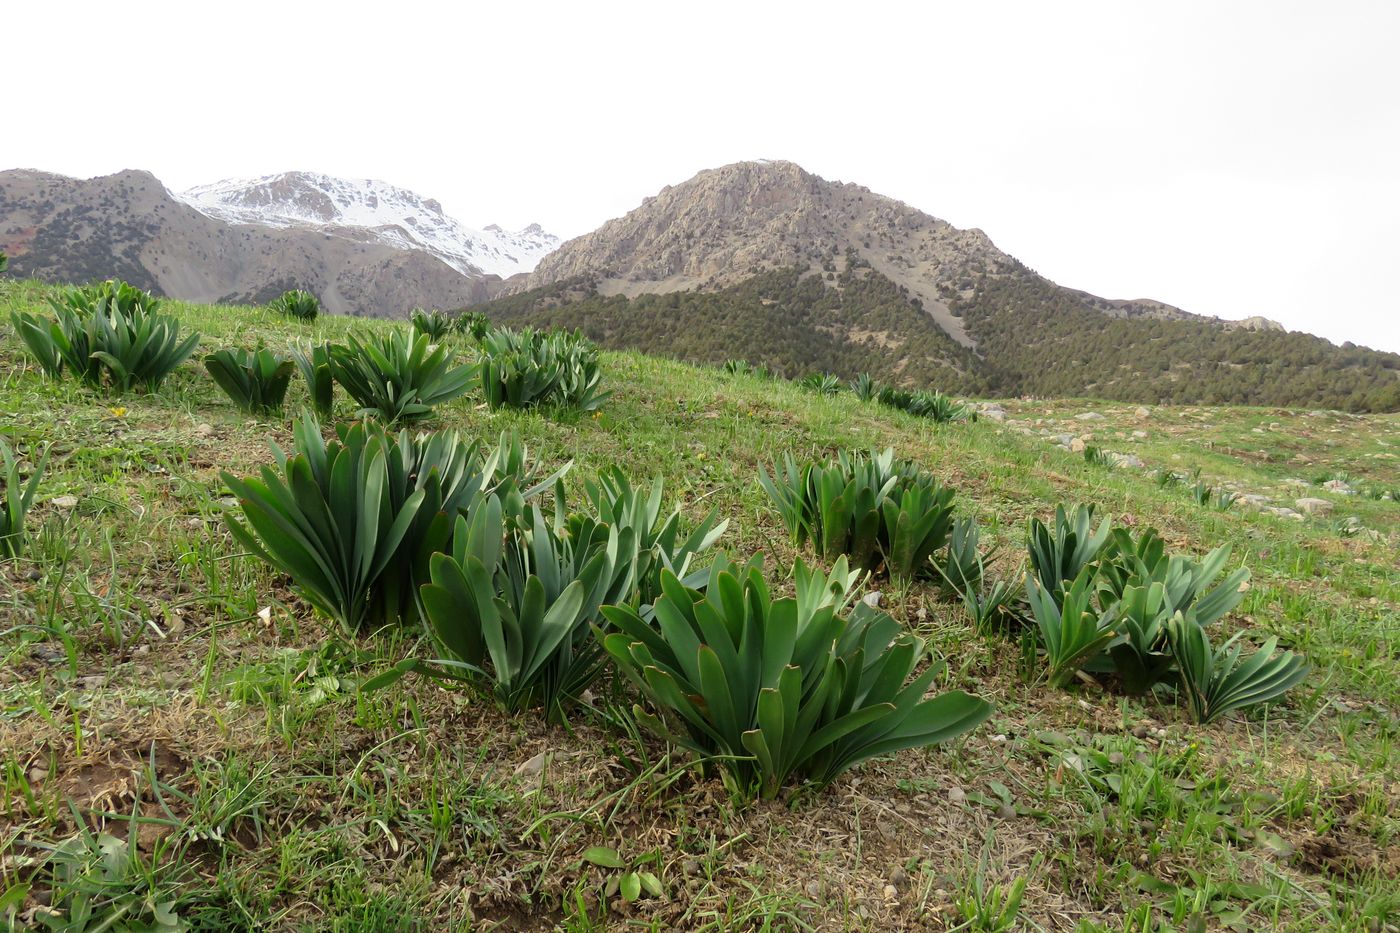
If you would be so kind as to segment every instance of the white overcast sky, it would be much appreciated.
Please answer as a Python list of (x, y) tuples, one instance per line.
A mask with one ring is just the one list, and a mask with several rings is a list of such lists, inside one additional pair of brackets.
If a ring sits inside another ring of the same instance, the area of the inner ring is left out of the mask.
[(1328, 337), (1400, 352), (1400, 51), (1398, 2), (1082, 2), (604, 3), (283, 3), (13, 3), (0, 18), (0, 56), (7, 79), (0, 129), (0, 167), (34, 167), (85, 177), (128, 168), (149, 169), (175, 190), (210, 181), (297, 169), (383, 179), (440, 199), (448, 212), (472, 226), (541, 224), (565, 237), (581, 234), (703, 168), (751, 158), (788, 158), (827, 178), (857, 182), (962, 226), (981, 227), (1001, 247), (1059, 283), (1115, 298), (1154, 297), (1199, 313), (1231, 317), (1262, 315)]

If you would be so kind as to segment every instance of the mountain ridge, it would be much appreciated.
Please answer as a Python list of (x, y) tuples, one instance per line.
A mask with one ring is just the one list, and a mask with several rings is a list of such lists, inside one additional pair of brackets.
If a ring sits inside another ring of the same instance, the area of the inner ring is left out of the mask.
[(348, 228), (366, 231), (392, 247), (423, 249), (469, 277), (490, 274), (505, 278), (532, 270), (542, 257), (560, 244), (560, 238), (544, 231), (537, 223), (518, 231), (508, 231), (495, 224), (476, 230), (445, 214), (439, 201), (376, 179), (347, 179), (316, 172), (295, 171), (244, 179), (228, 179), (175, 192), (173, 196), (210, 217), (238, 224), (261, 224), (275, 227)]
[(1400, 357), (1289, 331), (1264, 318), (1230, 321), (1197, 315), (1156, 299), (1109, 299), (1055, 283), (1000, 249), (981, 229), (963, 229), (860, 185), (824, 180), (793, 163), (764, 161), (709, 168), (548, 254), (530, 275), (513, 280), (475, 310), (509, 323), (580, 327), (603, 344), (709, 363), (743, 357), (790, 376), (825, 370), (848, 378), (861, 371), (910, 388), (934, 387), (965, 393), (1094, 397), (1139, 402), (1328, 406), (1363, 411), (1400, 411)]
[[(786, 160), (756, 160), (702, 170), (684, 182), (666, 186), (627, 214), (607, 221), (591, 233), (569, 240), (543, 259), (530, 275), (503, 288), (503, 294), (519, 293), (580, 276), (594, 277), (600, 293), (628, 295), (731, 286), (760, 270), (823, 262), (852, 248), (861, 260), (905, 289), (938, 326), (965, 347), (977, 344), (948, 303), (970, 272), (1004, 274), (1027, 267), (1001, 249), (979, 228), (962, 228), (859, 184), (826, 180)], [(1211, 320), (1226, 328), (1237, 324), (1196, 315), (1156, 299), (1105, 299), (1075, 289), (1108, 315)], [(1272, 329), (1280, 326), (1267, 320), (1258, 325)]]
[(150, 172), (131, 169), (83, 180), (30, 168), (0, 172), (0, 250), (10, 257), (10, 274), (55, 282), (82, 282), (117, 276), (158, 294), (198, 302), (261, 303), (292, 287), (314, 291), (330, 313), (383, 317), (402, 317), (415, 307), (453, 307), (486, 299), (495, 293), (504, 279), (490, 273), (466, 274), (426, 249), (387, 242), (381, 232), (358, 227), (228, 222), (196, 209), (174, 195)]

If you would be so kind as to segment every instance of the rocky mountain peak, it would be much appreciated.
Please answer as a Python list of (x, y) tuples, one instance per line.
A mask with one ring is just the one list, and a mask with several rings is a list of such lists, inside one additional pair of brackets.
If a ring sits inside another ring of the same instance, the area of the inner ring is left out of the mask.
[(664, 189), (625, 216), (608, 222), (593, 233), (571, 241), (543, 260), (521, 288), (532, 288), (580, 275), (598, 278), (600, 291), (627, 294), (724, 287), (746, 279), (759, 270), (795, 266), (826, 272), (841, 264), (850, 250), (901, 286), (953, 337), (967, 346), (973, 343), (943, 300), (946, 289), (953, 288), (971, 263), (993, 269), (1017, 265), (978, 230), (959, 230), (948, 223), (858, 185), (828, 181), (789, 161), (763, 160), (736, 163), (701, 172), (685, 182)]

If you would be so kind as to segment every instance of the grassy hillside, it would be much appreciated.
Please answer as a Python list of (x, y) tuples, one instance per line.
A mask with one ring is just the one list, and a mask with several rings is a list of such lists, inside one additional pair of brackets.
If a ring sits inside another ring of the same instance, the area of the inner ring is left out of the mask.
[[(513, 929), (994, 929), (995, 904), (1023, 885), (1016, 928), (1056, 930), (1381, 930), (1400, 926), (1400, 718), (1400, 501), (1379, 497), (1400, 485), (1400, 418), (1245, 408), (1154, 408), (1146, 413), (1105, 402), (1005, 403), (1006, 419), (940, 427), (876, 405), (628, 352), (604, 355), (604, 379), (615, 394), (595, 418), (487, 411), (473, 395), (443, 407), (433, 423), (488, 438), (513, 428), (547, 466), (573, 460), (570, 487), (615, 463), (639, 480), (659, 475), (693, 520), (715, 507), (731, 522), (721, 546), (738, 555), (764, 552), (776, 587), (795, 554), (754, 478), (759, 463), (846, 446), (891, 445), (958, 488), (957, 504), (1003, 542), (997, 572), (1014, 570), (1026, 520), (1064, 502), (1091, 502), (1196, 554), (1227, 542), (1253, 573), (1243, 605), (1220, 625), (1304, 651), (1315, 669), (1281, 704), (1200, 727), (1175, 703), (1125, 698), (1089, 681), (1062, 692), (1020, 677), (1016, 643), (977, 636), (960, 608), (923, 583), (881, 588), (881, 606), (929, 641), (941, 688), (956, 686), (996, 702), (995, 717), (960, 741), (863, 765), (822, 792), (741, 807), (690, 767), (685, 752), (614, 728), (629, 693), (605, 683), (567, 729), (499, 711), (485, 692), (412, 679), (363, 695), (355, 685), (409, 654), (433, 650), (416, 631), (393, 631), (349, 641), (290, 592), (287, 580), (243, 553), (222, 524), (230, 500), (218, 472), (249, 475), (271, 460), (266, 442), (291, 443), (287, 418), (255, 419), (237, 410), (192, 362), (155, 394), (110, 398), (40, 375), (8, 325), (11, 310), (42, 307), (42, 286), (0, 281), (0, 433), (23, 452), (54, 444), (27, 559), (0, 566), (0, 913), (17, 904), (22, 916), (73, 888), (53, 885), (54, 865), (148, 924), (160, 909), (198, 929), (388, 930)], [(403, 326), (330, 317), (304, 326), (258, 308), (166, 305), (212, 349)], [(1330, 501), (1330, 516), (1293, 519), (1246, 507), (1201, 508), (1183, 487), (1159, 488), (1149, 470), (1175, 470), (1286, 506), (1302, 495)], [(606, 891), (619, 872), (583, 862), (589, 846), (608, 846), (659, 876), (664, 895), (625, 905)], [(1142, 459), (1145, 469), (1106, 468), (1059, 447), (1062, 434)], [(115, 835), (106, 863), (77, 844), (79, 822)], [(759, 358), (762, 345), (734, 346), (725, 355)], [(1318, 486), (1342, 475), (1359, 496)]]
[(739, 355), (791, 376), (826, 370), (848, 378), (861, 371), (911, 387), (1003, 396), (1094, 397), (1148, 403), (1274, 405), (1370, 412), (1400, 412), (1400, 355), (1335, 344), (1303, 333), (1227, 329), (1203, 319), (1164, 320), (1138, 313), (1112, 317), (1108, 303), (1054, 284), (1021, 267), (1008, 274), (969, 273), (942, 295), (977, 343), (976, 353), (958, 345), (892, 281), (853, 255), (827, 258), (822, 269), (769, 271), (724, 289), (626, 297), (598, 295), (586, 281), (573, 280), (484, 303), (474, 308), (501, 322), (582, 328), (603, 345), (710, 364)]

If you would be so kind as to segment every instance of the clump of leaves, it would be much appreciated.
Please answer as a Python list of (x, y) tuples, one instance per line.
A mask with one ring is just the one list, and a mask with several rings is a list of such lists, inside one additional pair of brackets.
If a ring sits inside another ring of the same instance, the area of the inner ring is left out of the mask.
[(97, 286), (67, 290), (52, 302), (56, 313), (54, 320), (18, 311), (11, 316), (17, 331), (46, 374), (57, 379), (67, 371), (93, 387), (123, 393), (139, 385), (152, 392), (197, 349), (200, 337), (195, 333), (181, 341), (177, 319), (149, 310), (154, 302), (148, 294), (121, 282), (107, 282)]
[(480, 381), (488, 406), (494, 410), (501, 407), (526, 408), (548, 405), (584, 412), (597, 410), (610, 394), (600, 390), (601, 374), (596, 347), (579, 332), (540, 331), (527, 328), (518, 332), (505, 329), (494, 330), (481, 339)]
[(972, 420), (976, 417), (971, 408), (940, 392), (923, 390), (914, 392), (887, 386), (880, 388), (876, 394), (876, 398), (880, 403), (938, 423), (951, 423)]
[(430, 583), (420, 589), (426, 615), (445, 657), (433, 662), (406, 661), (376, 680), (377, 687), (413, 670), (437, 676), (487, 679), (501, 705), (513, 710), (539, 706), (552, 721), (564, 721), (569, 708), (598, 676), (605, 658), (590, 628), (601, 623), (600, 608), (603, 604), (629, 605), (650, 616), (650, 604), (660, 592), (660, 574), (674, 569), (703, 581), (704, 571), (693, 571), (693, 561), (713, 544), (725, 527), (714, 514), (682, 538), (678, 509), (663, 517), (661, 481), (647, 489), (632, 486), (616, 469), (586, 486), (593, 509), (566, 514), (564, 488), (556, 485), (553, 521), (514, 494), (485, 496), (458, 518), (451, 548), (430, 558)]
[(607, 652), (656, 710), (635, 709), (639, 722), (698, 755), (708, 768), (718, 769), (727, 787), (738, 797), (774, 798), (795, 777), (823, 789), (848, 769), (868, 759), (907, 748), (934, 745), (963, 734), (991, 716), (991, 704), (958, 691), (925, 697), (940, 669), (933, 667), (910, 679), (925, 650), (921, 640), (902, 633), (898, 622), (862, 603), (846, 614), (858, 577), (841, 558), (829, 577), (798, 562), (794, 569), (795, 595), (774, 599), (756, 559), (743, 568), (722, 560), (713, 564), (704, 593), (684, 586), (672, 573), (662, 573), (664, 595), (655, 604), (655, 621), (647, 621), (631, 607), (606, 607), (602, 610), (616, 631), (600, 633)]
[(489, 319), (484, 313), (473, 311), (468, 311), (459, 315), (453, 322), (453, 328), (459, 332), (470, 335), (475, 341), (479, 342), (491, 331), (492, 327)]
[(299, 289), (287, 290), (280, 296), (269, 303), (269, 309), (295, 319), (307, 322), (314, 321), (319, 315), (321, 311), (321, 303), (315, 295), (307, 291)]
[(1242, 632), (1235, 635), (1218, 648), (1212, 647), (1203, 627), (1177, 613), (1167, 626), (1172, 652), (1179, 665), (1182, 685), (1192, 717), (1198, 723), (1207, 724), (1234, 710), (1276, 699), (1306, 677), (1307, 667), (1304, 659), (1289, 650), (1275, 656), (1277, 638), (1271, 638), (1258, 650), (1247, 656), (1243, 655)]
[(101, 312), (106, 313), (117, 311), (129, 316), (139, 309), (149, 312), (156, 310), (160, 301), (148, 292), (121, 280), (111, 279), (87, 285), (67, 288), (48, 300), (55, 310), (66, 309), (85, 317)]
[(446, 338), (453, 328), (453, 321), (438, 310), (426, 311), (420, 308), (412, 311), (410, 315), (411, 328), (418, 333), (425, 335), (435, 342), (439, 342)]
[[(525, 449), (514, 436), (503, 434), (497, 448), (489, 451), (454, 432), (392, 435), (372, 421), (340, 426), (335, 440), (326, 441), (315, 418), (306, 414), (294, 426), (295, 450), (290, 456), (272, 444), (275, 466), (264, 466), (259, 477), (239, 479), (225, 472), (222, 479), (240, 500), (243, 522), (229, 515), (228, 524), (235, 538), (251, 553), (285, 573), (308, 602), (352, 632), (420, 616), (415, 584), (426, 579), (430, 555), (448, 548), (457, 517), (488, 493), (521, 489), (536, 472), (527, 466)], [(564, 470), (517, 494), (527, 499), (539, 494), (561, 475)]]
[(314, 410), (319, 417), (329, 419), (333, 413), (334, 395), (334, 379), (330, 353), (330, 344), (320, 344), (294, 347), (291, 352), (294, 361), (305, 382)]
[(638, 565), (636, 571), (637, 601), (644, 606), (650, 605), (661, 593), (661, 573), (670, 572), (690, 586), (700, 586), (706, 574), (706, 569), (696, 567), (697, 558), (711, 549), (727, 529), (728, 520), (720, 520), (718, 509), (713, 510), (688, 533), (684, 530), (680, 507), (676, 506), (668, 513), (663, 509), (664, 487), (662, 478), (655, 479), (650, 489), (634, 486), (621, 469), (614, 467), (602, 472), (596, 481), (587, 481), (584, 486), (585, 497), (602, 522), (619, 529), (632, 529), (637, 535)]
[(240, 408), (251, 413), (266, 413), (281, 410), (295, 365), (291, 358), (281, 356), (267, 349), (252, 351), (244, 349), (228, 350), (216, 351), (205, 358), (204, 364), (211, 377)]
[(0, 438), (0, 463), (4, 468), (4, 488), (0, 492), (0, 559), (17, 558), (23, 553), (26, 543), (25, 522), (32, 505), (51, 451), (46, 447), (26, 481), (22, 477), (19, 458), (4, 440)]
[[(137, 930), (174, 933), (189, 927), (178, 915), (176, 899), (165, 899), (171, 892), (157, 888), (165, 875), (152, 856), (148, 861), (136, 843), (136, 823), (134, 817), (126, 840), (104, 832), (94, 832), (79, 818), (78, 833), (53, 848), (44, 865), (52, 880), (46, 904), (34, 918), (50, 930), (75, 931)], [(23, 899), (23, 888), (9, 888), (7, 896), (18, 890)]]
[(1027, 580), (1027, 596), (1046, 653), (1047, 677), (1052, 686), (1063, 686), (1071, 680), (1077, 670), (1104, 650), (1117, 635), (1114, 629), (1115, 613), (1099, 611), (1092, 603), (1095, 568), (1086, 565), (1058, 601), (1035, 576)]
[(726, 373), (733, 375), (746, 375), (765, 380), (770, 380), (774, 378), (772, 370), (765, 364), (752, 364), (744, 359), (732, 359), (726, 361), (723, 366)]
[(1051, 527), (1037, 518), (1030, 519), (1027, 538), (1031, 573), (1034, 579), (1056, 604), (1061, 603), (1065, 584), (1080, 577), (1083, 570), (1093, 564), (1108, 541), (1111, 533), (1111, 519), (1105, 518), (1096, 530), (1092, 528), (1093, 506), (1078, 505), (1071, 512), (1059, 504)]
[(428, 622), (448, 656), (436, 664), (490, 679), (496, 696), (507, 710), (542, 707), (550, 720), (563, 721), (566, 711), (601, 672), (603, 656), (589, 630), (603, 604), (627, 601), (635, 587), (637, 545), (635, 530), (614, 528), (587, 516), (569, 527), (563, 522), (548, 523), (538, 506), (526, 509), (521, 501), (492, 494), (458, 519), (451, 552), (432, 555), (429, 582), (421, 590)]
[(890, 576), (905, 579), (928, 571), (929, 558), (946, 543), (952, 522), (954, 491), (910, 461), (896, 461), (892, 449), (879, 452), (840, 451), (835, 458), (799, 465), (789, 453), (780, 467), (775, 463), (772, 477), (760, 465), (759, 482), (781, 517), (796, 546), (811, 540), (817, 553), (828, 561), (847, 554), (857, 568), (873, 570), (882, 566)]
[(864, 372), (857, 375), (851, 383), (851, 389), (858, 399), (868, 402), (876, 398), (879, 391), (879, 387), (871, 375)]
[(802, 388), (815, 392), (820, 395), (829, 397), (837, 394), (841, 388), (841, 382), (839, 377), (833, 374), (811, 373), (799, 380), (797, 384)]
[(980, 532), (974, 519), (967, 516), (954, 520), (946, 547), (932, 558), (932, 565), (945, 592), (960, 594), (970, 587), (974, 589), (980, 588), (983, 581), (986, 562), (991, 559), (991, 554), (984, 555), (980, 548)]
[(1084, 460), (1090, 465), (1103, 468), (1114, 468), (1117, 464), (1117, 458), (1111, 453), (1099, 447), (1092, 445), (1086, 445), (1083, 450)]
[(470, 365), (454, 366), (451, 354), (445, 346), (433, 344), (428, 336), (397, 329), (381, 336), (362, 339), (353, 333), (348, 336), (345, 344), (330, 344), (329, 365), (334, 378), (361, 407), (359, 416), (376, 416), (388, 424), (417, 421), (429, 416), (435, 406), (459, 397), (467, 391), (478, 370)]

